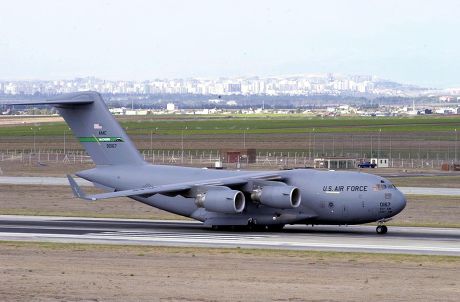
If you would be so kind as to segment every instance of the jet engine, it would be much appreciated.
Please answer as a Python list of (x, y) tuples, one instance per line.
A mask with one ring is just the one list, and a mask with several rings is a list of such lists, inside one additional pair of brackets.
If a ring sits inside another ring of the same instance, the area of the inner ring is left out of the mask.
[(208, 191), (197, 194), (195, 200), (195, 204), (199, 207), (205, 208), (208, 211), (231, 214), (240, 213), (244, 210), (245, 206), (245, 196), (241, 191), (233, 190), (223, 187), (208, 189)]
[(299, 189), (296, 187), (290, 186), (278, 185), (276, 186), (266, 186), (257, 189), (252, 192), (251, 195), (252, 200), (271, 207), (283, 209), (296, 208), (300, 205), (301, 201), (301, 197)]

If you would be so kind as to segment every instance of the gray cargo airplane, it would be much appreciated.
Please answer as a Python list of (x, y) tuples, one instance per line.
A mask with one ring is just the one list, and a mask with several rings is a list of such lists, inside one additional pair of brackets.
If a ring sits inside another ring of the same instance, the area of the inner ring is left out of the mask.
[(67, 176), (75, 197), (93, 201), (116, 197), (127, 197), (148, 205), (170, 212), (199, 220), (215, 229), (238, 227), (253, 229), (281, 230), (286, 224), (321, 224), (346, 225), (378, 222), (376, 230), (378, 234), (384, 234), (388, 231), (384, 223), (403, 210), (406, 204), (405, 196), (388, 180), (379, 176), (358, 172), (322, 171), (310, 169), (299, 169), (279, 171), (254, 172), (248, 171), (231, 171), (147, 164), (129, 138), (111, 114), (99, 93), (95, 92), (79, 92), (63, 95), (43, 101), (15, 103), (19, 105), (48, 104), (56, 107), (96, 165), (93, 169), (77, 172), (76, 175), (89, 181), (107, 192), (93, 195), (86, 195), (69, 174)]

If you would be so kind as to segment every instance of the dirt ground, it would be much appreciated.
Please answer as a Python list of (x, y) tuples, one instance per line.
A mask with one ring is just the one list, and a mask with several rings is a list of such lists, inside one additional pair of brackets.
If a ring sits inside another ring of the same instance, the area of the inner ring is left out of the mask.
[[(75, 198), (74, 197), (69, 187), (63, 186), (39, 186), (11, 185), (0, 185), (0, 214), (35, 215), (69, 216), (80, 217), (101, 217), (124, 218), (159, 219), (186, 219), (183, 217), (168, 213), (127, 198), (116, 198), (91, 202)], [(89, 193), (101, 192), (86, 186), (84, 190)]]
[[(447, 172), (436, 169), (424, 168), (415, 168), (411, 169), (407, 168), (378, 168), (374, 169), (354, 169), (360, 172), (380, 175), (389, 179), (398, 186), (445, 187), (460, 188), (460, 176), (459, 172)], [(71, 155), (68, 162), (50, 160), (49, 162), (45, 156), (41, 162), (37, 162), (37, 158), (30, 162), (26, 159), (22, 162), (19, 160), (8, 160), (0, 161), (0, 176), (50, 176), (63, 177), (67, 174), (72, 174), (79, 171), (96, 167), (91, 161), (85, 162), (80, 162), (78, 155), (75, 163)], [(280, 166), (264, 166), (250, 165), (249, 169), (277, 170), (283, 168)], [(419, 175), (424, 173), (429, 175), (434, 174), (437, 176), (410, 176), (415, 174)], [(202, 167), (207, 166), (196, 162), (195, 167)], [(230, 165), (229, 169), (234, 169), (236, 168)], [(179, 160), (175, 165), (181, 165)], [(401, 177), (394, 177), (394, 175), (401, 175)], [(164, 163), (168, 165), (173, 163)], [(157, 162), (156, 164), (162, 164)]]
[(459, 278), (460, 268), (460, 257), (391, 256), (349, 253), (299, 252), (235, 249), (216, 250), (210, 249), (82, 245), (31, 243), (0, 243), (0, 301), (308, 301), (457, 301), (460, 294)]
[[(0, 185), (0, 214), (34, 215), (48, 215), (94, 217), (134, 218), (153, 219), (186, 219), (186, 218), (165, 212), (126, 198), (117, 198), (90, 202), (74, 198), (69, 187), (63, 186), (34, 186), (12, 185)], [(460, 227), (459, 219), (460, 215), (460, 197), (418, 196), (408, 196), (408, 202), (405, 210), (394, 218), (390, 224), (394, 225), (448, 227)], [(95, 189), (84, 187), (87, 192), (96, 192)]]
[(41, 164), (34, 162), (30, 164), (26, 162), (21, 163), (17, 161), (4, 161), (0, 163), (0, 176), (40, 176), (61, 177), (65, 177), (66, 174), (72, 174), (78, 171), (94, 168), (96, 166), (91, 163), (65, 163), (61, 162), (55, 163), (49, 163)]
[(407, 203), (406, 208), (391, 221), (387, 224), (391, 225), (412, 226), (446, 227), (460, 227), (460, 197), (442, 196), (410, 195), (406, 195)]
[(31, 116), (27, 117), (21, 116), (2, 116), (0, 119), (0, 126), (9, 125), (19, 125), (30, 124), (43, 123), (58, 122), (62, 122), (63, 118), (59, 116)]
[(430, 187), (453, 188), (460, 188), (460, 176), (456, 175), (457, 176), (450, 176), (448, 174), (441, 176), (430, 176), (408, 177), (397, 177), (389, 178), (396, 186), (415, 187)]

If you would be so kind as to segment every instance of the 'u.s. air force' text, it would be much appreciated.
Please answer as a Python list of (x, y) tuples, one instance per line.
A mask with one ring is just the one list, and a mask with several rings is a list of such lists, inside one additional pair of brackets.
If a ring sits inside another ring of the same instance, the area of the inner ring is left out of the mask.
[(346, 191), (351, 192), (364, 192), (368, 191), (368, 186), (364, 185), (349, 185), (347, 186), (323, 186), (323, 191), (327, 191), (344, 192)]

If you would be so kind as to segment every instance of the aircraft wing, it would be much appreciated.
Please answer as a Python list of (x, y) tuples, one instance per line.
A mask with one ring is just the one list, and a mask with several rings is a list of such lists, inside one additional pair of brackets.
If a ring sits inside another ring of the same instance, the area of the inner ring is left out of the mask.
[(222, 178), (192, 182), (188, 182), (173, 184), (169, 184), (149, 187), (132, 189), (91, 195), (86, 195), (70, 175), (67, 175), (69, 182), (75, 197), (93, 201), (101, 199), (105, 199), (119, 197), (124, 197), (149, 195), (171, 193), (177, 192), (178, 193), (191, 189), (194, 187), (207, 186), (220, 186), (243, 185), (252, 180), (277, 180), (282, 179), (282, 175), (275, 173), (251, 173), (237, 176)]

